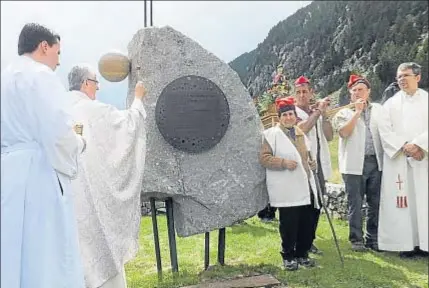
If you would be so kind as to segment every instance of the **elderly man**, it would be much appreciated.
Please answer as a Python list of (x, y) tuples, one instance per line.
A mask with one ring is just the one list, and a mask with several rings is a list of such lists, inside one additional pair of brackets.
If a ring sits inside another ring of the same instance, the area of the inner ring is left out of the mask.
[(421, 78), (421, 67), (415, 63), (402, 63), (397, 70), (397, 79), (401, 90), (383, 104), (384, 111), (380, 120), (379, 128), (381, 140), (385, 151), (384, 160), (384, 171), (381, 194), (379, 232), (379, 246), (382, 250), (393, 251), (402, 251), (401, 256), (414, 256), (415, 252), (420, 251), (414, 247), (418, 247), (424, 251), (428, 252), (428, 139), (428, 92), (418, 88), (418, 84)]
[(146, 139), (144, 120), (146, 115), (142, 100), (145, 94), (145, 89), (140, 82), (136, 84), (134, 101), (128, 110), (121, 111), (110, 105), (104, 104), (96, 100), (96, 92), (98, 88), (98, 82), (95, 72), (87, 66), (74, 66), (68, 75), (69, 85), (69, 97), (72, 101), (72, 114), (75, 121), (83, 125), (83, 134), (88, 140), (86, 152), (81, 156), (78, 177), (72, 183), (74, 191), (81, 252), (87, 288), (121, 288), (126, 287), (124, 264), (134, 256), (138, 249), (138, 238), (140, 219), (140, 196), (145, 159)]
[[(326, 190), (325, 184), (331, 175), (332, 171), (328, 141), (333, 140), (333, 129), (331, 124), (325, 116), (326, 109), (329, 104), (329, 98), (326, 98), (318, 102), (317, 106), (314, 110), (310, 108), (310, 100), (314, 97), (312, 88), (309, 80), (306, 77), (302, 76), (295, 81), (295, 97), (297, 104), (297, 125), (307, 136), (311, 143), (311, 152), (317, 163), (317, 172), (322, 194), (325, 194)], [(313, 214), (314, 218), (313, 223), (313, 242), (315, 239), (320, 213), (320, 209), (314, 209)], [(321, 254), (321, 251), (313, 243), (311, 247), (310, 252), (317, 254)]]
[(279, 228), (282, 244), (282, 249), (281, 253), (285, 269), (292, 271), (297, 270), (299, 266), (310, 267), (315, 266), (315, 261), (307, 256), (311, 246), (313, 233), (313, 207), (318, 207), (318, 198), (313, 177), (310, 170), (316, 168), (316, 161), (310, 161), (308, 155), (310, 146), (305, 135), (296, 125), (296, 109), (294, 103), (294, 99), (290, 97), (285, 99), (277, 99), (276, 104), (280, 120), (277, 125), (264, 131), (264, 139), (260, 156), (261, 165), (266, 168), (266, 178), (270, 204), (279, 209)]
[[(381, 112), (381, 105), (376, 103), (370, 103), (370, 84), (365, 78), (358, 75), (351, 75), (348, 83), (348, 87), (351, 97), (351, 102), (355, 104), (355, 112), (348, 108), (345, 108), (339, 111), (333, 120), (334, 125), (340, 136), (338, 148), (339, 166), (339, 170), (342, 175), (348, 200), (349, 240), (354, 251), (363, 251), (369, 248), (378, 251), (377, 239), (378, 221), (378, 216), (380, 196), (380, 190), (383, 162), (383, 152), (377, 126), (377, 120)], [(368, 207), (365, 242), (364, 241), (362, 225), (362, 206), (365, 195)]]
[(66, 92), (54, 71), (59, 64), (60, 44), (60, 37), (45, 27), (34, 23), (24, 25), (18, 40), (18, 59), (3, 71), (1, 77), (1, 239), (1, 288), (84, 288), (84, 278), (80, 258), (76, 222), (72, 200), (70, 180), (76, 176), (78, 168), (77, 161), (78, 155), (85, 150), (85, 141), (74, 132), (70, 116), (66, 111), (67, 105), (64, 101)]

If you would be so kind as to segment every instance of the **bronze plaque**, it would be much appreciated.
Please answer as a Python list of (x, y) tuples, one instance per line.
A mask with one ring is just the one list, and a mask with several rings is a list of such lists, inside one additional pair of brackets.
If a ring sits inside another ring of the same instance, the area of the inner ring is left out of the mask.
[(198, 153), (211, 149), (222, 139), (226, 132), (229, 124), (230, 116), (229, 106), (226, 97), (220, 88), (214, 83), (204, 77), (189, 75), (177, 79), (168, 84), (163, 90), (157, 101), (155, 112), (155, 117), (157, 126), (164, 139), (171, 145), (179, 150), (191, 153)]

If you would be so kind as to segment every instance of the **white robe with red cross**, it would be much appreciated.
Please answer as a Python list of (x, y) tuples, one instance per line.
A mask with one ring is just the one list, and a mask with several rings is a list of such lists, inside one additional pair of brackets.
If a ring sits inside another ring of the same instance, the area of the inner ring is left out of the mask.
[[(428, 251), (428, 116), (428, 93), (420, 88), (412, 97), (401, 90), (383, 105), (384, 111), (378, 118), (380, 136), (384, 150), (384, 161), (379, 214), (378, 241), (379, 249), (389, 251), (411, 251), (418, 245), (421, 250)], [(404, 155), (401, 148), (406, 142), (415, 144), (422, 148), (425, 153), (425, 158), (420, 162)]]

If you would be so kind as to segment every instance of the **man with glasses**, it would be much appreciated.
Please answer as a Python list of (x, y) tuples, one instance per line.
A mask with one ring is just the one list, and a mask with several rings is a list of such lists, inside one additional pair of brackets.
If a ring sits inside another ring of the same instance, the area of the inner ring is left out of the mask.
[(81, 65), (72, 68), (68, 77), (73, 119), (83, 128), (81, 132), (87, 139), (87, 149), (79, 160), (79, 171), (77, 179), (72, 182), (79, 235), (80, 247), (87, 288), (126, 288), (124, 264), (133, 258), (138, 250), (138, 237), (141, 217), (140, 210), (140, 196), (145, 158), (146, 144), (145, 121), (146, 115), (142, 100), (145, 94), (145, 89), (142, 83), (138, 82), (135, 87), (135, 97), (130, 109), (121, 111), (112, 106), (96, 101), (96, 93), (98, 89), (98, 83), (95, 72), (87, 66)]
[(415, 63), (402, 63), (397, 70), (397, 80), (401, 90), (383, 104), (384, 111), (379, 119), (379, 130), (384, 150), (384, 163), (380, 205), (378, 242), (380, 249), (390, 251), (401, 251), (400, 255), (405, 257), (414, 256), (417, 252), (428, 251), (428, 139), (428, 92), (418, 88), (418, 84), (421, 78), (421, 67)]

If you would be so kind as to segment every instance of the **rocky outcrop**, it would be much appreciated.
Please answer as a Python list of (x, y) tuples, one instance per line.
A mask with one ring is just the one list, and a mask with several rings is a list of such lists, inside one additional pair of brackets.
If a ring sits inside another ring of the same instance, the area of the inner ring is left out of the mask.
[(428, 87), (428, 1), (314, 1), (279, 23), (270, 30), (266, 38), (253, 50), (234, 59), (229, 65), (239, 74), (242, 81), (253, 97), (258, 97), (268, 88), (272, 80), (272, 74), (279, 65), (283, 66), (287, 78), (292, 81), (303, 74), (311, 79), (319, 96), (325, 96), (341, 89), (340, 102), (348, 99), (346, 83), (351, 72), (363, 74), (371, 81), (373, 101), (380, 99), (382, 91), (394, 80), (397, 66), (403, 62), (415, 61), (423, 66), (421, 86)]

